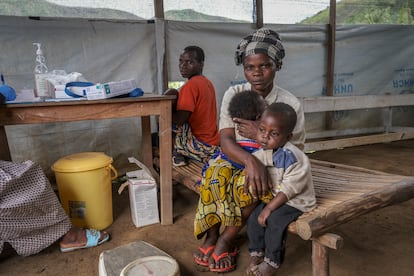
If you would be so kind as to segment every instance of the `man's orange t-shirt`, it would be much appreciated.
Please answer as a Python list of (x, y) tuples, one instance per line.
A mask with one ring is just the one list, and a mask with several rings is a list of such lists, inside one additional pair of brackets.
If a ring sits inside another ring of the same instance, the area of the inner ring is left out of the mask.
[(191, 77), (180, 89), (177, 105), (177, 110), (183, 110), (192, 112), (188, 120), (193, 135), (199, 140), (210, 145), (219, 145), (219, 135), (217, 121), (217, 112), (215, 90), (213, 84), (205, 76), (200, 75)]

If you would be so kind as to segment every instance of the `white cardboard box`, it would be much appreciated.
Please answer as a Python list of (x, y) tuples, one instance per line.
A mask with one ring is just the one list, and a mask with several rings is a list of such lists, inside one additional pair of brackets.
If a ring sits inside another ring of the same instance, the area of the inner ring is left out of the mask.
[(132, 220), (135, 226), (138, 227), (158, 223), (160, 222), (158, 208), (157, 183), (151, 174), (150, 170), (142, 163), (133, 157), (129, 157), (129, 162), (134, 163), (143, 169), (139, 170), (133, 171), (126, 173), (128, 180), (128, 186), (130, 202)]

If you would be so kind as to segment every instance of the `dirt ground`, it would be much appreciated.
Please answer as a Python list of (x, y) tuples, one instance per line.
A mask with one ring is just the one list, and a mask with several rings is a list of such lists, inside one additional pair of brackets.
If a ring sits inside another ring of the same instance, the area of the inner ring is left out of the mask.
[[(12, 255), (0, 261), (0, 275), (62, 275), (83, 276), (98, 275), (98, 260), (100, 252), (139, 240), (143, 240), (163, 250), (175, 258), (179, 264), (181, 275), (214, 275), (215, 273), (199, 271), (192, 261), (192, 252), (199, 246), (199, 241), (195, 240), (192, 233), (193, 217), (198, 196), (180, 184), (174, 186), (174, 224), (166, 226), (158, 224), (137, 228), (133, 224), (130, 216), (129, 199), (126, 189), (120, 196), (115, 191), (119, 188), (114, 186), (114, 222), (107, 230), (112, 236), (110, 241), (98, 247), (61, 254), (56, 243), (35, 256), (23, 257)], [(414, 198), (403, 203), (385, 208), (362, 216), (338, 227), (331, 232), (342, 236), (344, 240), (344, 248), (337, 250), (329, 250), (331, 275), (337, 276), (360, 275), (393, 275), (404, 276), (413, 275), (414, 267)], [(322, 151), (310, 154), (311, 158), (358, 166), (401, 175), (414, 175), (414, 140), (348, 148), (340, 150)], [(277, 275), (312, 275), (311, 264), (311, 242), (302, 240), (297, 235), (288, 235), (286, 258)], [(243, 230), (240, 236), (240, 253), (237, 260), (238, 266), (236, 270), (226, 275), (243, 275), (248, 261), (246, 235)]]

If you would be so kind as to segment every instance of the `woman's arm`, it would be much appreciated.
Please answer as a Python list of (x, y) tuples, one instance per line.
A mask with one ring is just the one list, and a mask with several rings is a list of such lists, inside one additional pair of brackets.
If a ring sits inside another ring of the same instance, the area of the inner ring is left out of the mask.
[(172, 122), (178, 126), (182, 126), (184, 123), (188, 122), (188, 120), (192, 113), (191, 111), (181, 110), (177, 110), (177, 107), (179, 94), (178, 90), (174, 89), (167, 89), (164, 93), (164, 95), (173, 95), (177, 97), (176, 99), (172, 101)]
[(236, 162), (245, 166), (245, 181), (244, 190), (247, 194), (249, 190), (248, 187), (251, 186), (251, 191), (254, 197), (260, 197), (265, 195), (272, 186), (271, 179), (268, 175), (266, 167), (256, 158), (252, 155), (243, 149), (236, 143), (235, 130), (234, 128), (225, 128), (220, 130), (220, 144), (221, 148), (226, 155), (232, 160)]

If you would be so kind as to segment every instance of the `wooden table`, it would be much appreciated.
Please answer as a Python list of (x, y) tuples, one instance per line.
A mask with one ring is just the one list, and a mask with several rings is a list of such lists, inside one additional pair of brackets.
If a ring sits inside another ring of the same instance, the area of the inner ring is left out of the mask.
[(142, 144), (149, 147), (149, 150), (142, 150), (143, 161), (146, 166), (151, 167), (152, 162), (150, 118), (151, 115), (159, 116), (160, 174), (160, 194), (161, 224), (167, 225), (173, 223), (172, 182), (172, 174), (171, 170), (172, 166), (171, 155), (172, 142), (171, 129), (172, 122), (171, 113), (171, 104), (175, 96), (170, 96), (150, 94), (145, 94), (144, 96), (133, 98), (116, 98), (90, 101), (86, 100), (78, 101), (47, 102), (31, 103), (24, 103), (0, 105), (0, 159), (12, 161), (4, 125), (64, 122), (133, 117), (141, 117), (142, 135)]

